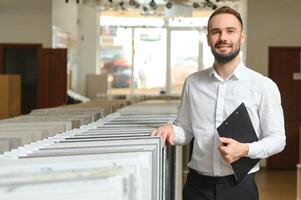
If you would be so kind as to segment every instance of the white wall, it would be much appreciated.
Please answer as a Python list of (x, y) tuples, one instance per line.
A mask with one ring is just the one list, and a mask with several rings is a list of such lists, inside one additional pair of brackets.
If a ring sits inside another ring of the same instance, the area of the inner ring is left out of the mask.
[(60, 28), (72, 35), (73, 37), (77, 37), (78, 35), (78, 4), (74, 1), (70, 0), (69, 3), (66, 3), (65, 0), (52, 0), (52, 26), (55, 26)]
[(301, 4), (301, 0), (248, 0), (248, 13), (247, 17), (248, 21), (247, 44), (247, 64), (248, 66), (265, 75), (268, 75), (268, 46), (301, 46), (301, 11), (300, 13)]
[(43, 47), (52, 47), (52, 26), (55, 26), (71, 35), (76, 41), (78, 50), (77, 54), (76, 67), (72, 76), (72, 88), (76, 91), (82, 94), (85, 94), (85, 88), (86, 74), (91, 73), (95, 73), (97, 64), (98, 32), (99, 34), (99, 15), (95, 8), (76, 4), (76, 0), (69, 0), (68, 4), (63, 0), (0, 0), (0, 25), (1, 29), (0, 34), (0, 43), (39, 43), (43, 45)]
[[(240, 0), (239, 8), (238, 9), (241, 15), (243, 22), (244, 30), (247, 34), (247, 27), (248, 29), (247, 20), (247, 0)], [(246, 41), (243, 45), (242, 43), (241, 49), (243, 62), (246, 63), (247, 51), (247, 43)]]
[(78, 80), (78, 86), (76, 89), (76, 91), (84, 95), (85, 95), (86, 75), (90, 73), (96, 73), (97, 60), (98, 56), (97, 56), (99, 40), (99, 14), (96, 8), (81, 5), (79, 8), (79, 57)]
[[(62, 0), (52, 0), (52, 26), (56, 29), (53, 29), (53, 36), (57, 38), (57, 29), (60, 33), (64, 33), (68, 37), (66, 46), (62, 46), (65, 48), (68, 48), (68, 62), (67, 71), (69, 79), (70, 88), (74, 90), (74, 89), (78, 88), (78, 67), (79, 69), (78, 60), (78, 53), (79, 43), (78, 45), (79, 37), (79, 28), (78, 24), (79, 18), (79, 6), (75, 0), (71, 0), (67, 3)], [(56, 48), (55, 44), (53, 44), (53, 48)]]
[(72, 49), (76, 51), (76, 63), (73, 63), (74, 66), (69, 66), (69, 73), (72, 73), (72, 79), (71, 88), (82, 95), (86, 95), (86, 74), (95, 74), (97, 63), (97, 55), (99, 28), (99, 16), (98, 11), (94, 8), (89, 6), (85, 6), (81, 4), (77, 4), (75, 0), (69, 0), (69, 3), (67, 3), (63, 0), (53, 0), (53, 5), (52, 3), (53, 9), (52, 16), (53, 26), (57, 27), (61, 30), (68, 33), (71, 37), (76, 38), (76, 45), (77, 49)]
[(45, 47), (51, 47), (52, 40), (51, 35), (51, 13), (52, 9), (51, 4), (51, 0), (0, 0), (0, 25), (1, 29), (0, 34), (0, 43), (41, 43)]

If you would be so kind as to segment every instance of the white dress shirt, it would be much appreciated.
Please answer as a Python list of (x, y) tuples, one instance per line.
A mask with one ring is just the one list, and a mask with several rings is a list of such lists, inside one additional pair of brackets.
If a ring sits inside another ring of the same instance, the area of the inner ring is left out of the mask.
[[(283, 150), (286, 143), (283, 112), (281, 105), (281, 100), (279, 91), (277, 85), (270, 79), (248, 68), (242, 63), (240, 63), (229, 78), (224, 80), (217, 74), (213, 67), (192, 74), (186, 79), (182, 93), (182, 99), (177, 119), (174, 126), (175, 136), (174, 143), (183, 145), (189, 143), (193, 137), (195, 137), (192, 157), (188, 166), (204, 175), (217, 176), (222, 176), (229, 175), (234, 173), (230, 164), (224, 161), (218, 149), (219, 144), (217, 128), (243, 101), (246, 106), (259, 141), (248, 144), (249, 148), (248, 157), (253, 158), (266, 158)], [(254, 172), (259, 170), (259, 164), (258, 164), (249, 172)]]

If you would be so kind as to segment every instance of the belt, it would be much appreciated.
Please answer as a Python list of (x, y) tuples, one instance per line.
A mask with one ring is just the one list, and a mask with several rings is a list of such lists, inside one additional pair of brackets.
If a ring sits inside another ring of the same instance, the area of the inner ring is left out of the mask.
[(195, 170), (190, 168), (190, 173), (193, 179), (200, 183), (211, 184), (220, 184), (224, 183), (237, 184), (237, 181), (234, 175), (220, 176), (209, 176), (203, 175), (199, 173)]

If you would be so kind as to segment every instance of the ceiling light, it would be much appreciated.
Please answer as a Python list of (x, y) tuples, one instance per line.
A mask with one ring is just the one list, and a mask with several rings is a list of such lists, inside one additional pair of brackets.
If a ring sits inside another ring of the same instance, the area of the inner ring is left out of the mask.
[(200, 4), (196, 2), (195, 1), (192, 5), (193, 8), (197, 8), (200, 7)]
[(170, 9), (172, 7), (172, 3), (170, 2), (169, 1), (166, 5), (166, 8)]

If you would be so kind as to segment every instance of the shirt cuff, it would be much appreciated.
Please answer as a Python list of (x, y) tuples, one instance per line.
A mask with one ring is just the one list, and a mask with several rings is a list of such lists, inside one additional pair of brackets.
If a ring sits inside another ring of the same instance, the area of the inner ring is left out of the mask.
[(256, 159), (257, 152), (256, 149), (256, 144), (252, 143), (247, 143), (247, 144), (249, 148), (248, 152), (247, 157), (254, 159)]
[(182, 145), (188, 143), (186, 142), (192, 138), (190, 137), (188, 137), (186, 132), (185, 129), (180, 126), (173, 125), (174, 133), (174, 141), (173, 141), (175, 145)]

